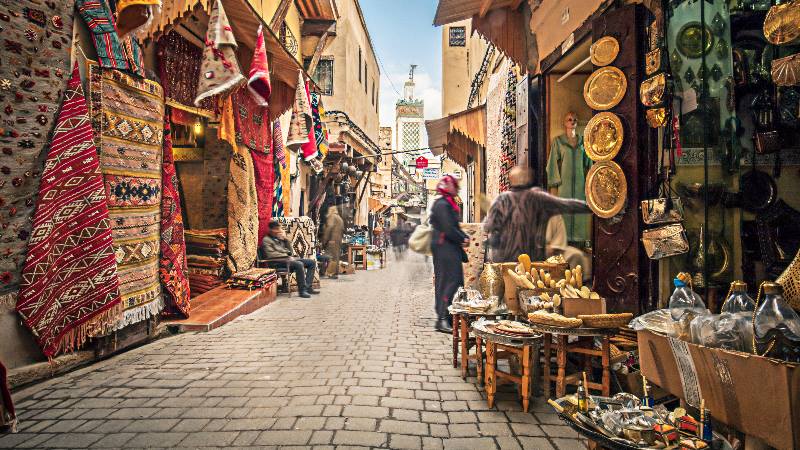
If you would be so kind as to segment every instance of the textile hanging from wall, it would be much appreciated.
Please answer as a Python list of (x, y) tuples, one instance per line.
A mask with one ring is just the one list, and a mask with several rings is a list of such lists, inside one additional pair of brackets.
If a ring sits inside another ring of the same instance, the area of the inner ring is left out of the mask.
[(501, 147), (502, 151), (500, 171), (500, 184), (499, 189), (501, 193), (510, 189), (510, 184), (509, 175), (510, 171), (516, 164), (516, 93), (517, 79), (512, 67), (509, 67), (506, 76), (506, 88), (503, 109), (501, 115)]
[(246, 86), (241, 86), (233, 92), (231, 97), (234, 107), (234, 120), (236, 144), (240, 147), (263, 153), (268, 153), (272, 143), (272, 132), (268, 116), (268, 109), (259, 105)]
[(259, 25), (257, 36), (256, 46), (253, 59), (251, 64), (247, 86), (250, 92), (258, 105), (267, 107), (271, 93), (271, 87), (268, 64), (268, 59), (266, 51), (262, 26)]
[(219, 138), (212, 129), (206, 134), (203, 166), (202, 193), (202, 222), (193, 228), (227, 228), (228, 221), (227, 214), (228, 185), (230, 176), (229, 169), (232, 147), (228, 142)]
[(282, 132), (279, 120), (275, 120), (273, 124), (272, 145), (271, 149), (273, 154), (274, 176), (274, 181), (272, 213), (272, 217), (284, 217), (284, 180), (283, 173), (286, 172), (288, 176), (288, 169), (286, 157), (284, 151)]
[(259, 244), (267, 232), (272, 213), (274, 190), (274, 186), (280, 184), (275, 182), (275, 177), (273, 159), (273, 154), (270, 152), (259, 152), (250, 150), (250, 153), (253, 161), (256, 191), (257, 195), (258, 223), (258, 238), (257, 243)]
[(501, 163), (503, 151), (502, 147), (503, 141), (503, 122), (506, 92), (507, 88), (507, 74), (510, 67), (507, 58), (502, 64), (498, 72), (490, 76), (487, 94), (486, 108), (487, 118), (486, 157), (486, 197), (491, 202), (500, 194)]
[(223, 8), (221, 0), (216, 0), (211, 9), (203, 54), (197, 91), (197, 96), (194, 100), (194, 105), (199, 107), (204, 99), (216, 95), (221, 95), (230, 91), (246, 80), (241, 72), (235, 52), (237, 48), (237, 44), (226, 14)]
[(190, 286), (187, 278), (188, 270), (186, 259), (186, 247), (180, 195), (177, 187), (179, 183), (176, 172), (172, 150), (172, 140), (170, 132), (169, 114), (166, 114), (164, 124), (164, 137), (162, 167), (161, 227), (160, 233), (161, 237), (160, 248), (159, 273), (164, 292), (165, 313), (170, 316), (178, 316), (189, 317), (190, 307)]
[(132, 35), (128, 35), (123, 38), (118, 36), (114, 16), (106, 0), (75, 0), (75, 6), (79, 14), (89, 29), (98, 57), (98, 62), (101, 67), (126, 71), (141, 77), (145, 76), (142, 49)]
[[(37, 0), (20, 0), (0, 3), (0, 14), (11, 19), (0, 22), (4, 44), (0, 69), (0, 94), (4, 99), (2, 106), (4, 123), (0, 127), (0, 216), (0, 291), (5, 294), (0, 300), (13, 308), (21, 270), (24, 263), (34, 205), (39, 186), (39, 177), (46, 154), (43, 150), (50, 141), (50, 135), (68, 77), (73, 24), (74, 5), (70, 2), (55, 2), (52, 8)], [(49, 35), (45, 36), (45, 26)]]
[(313, 128), (313, 141), (315, 144), (315, 157), (309, 162), (312, 168), (317, 174), (322, 173), (323, 167), (322, 163), (327, 155), (329, 145), (327, 128), (324, 123), (325, 113), (321, 98), (321, 94), (317, 93), (310, 93), (310, 102), (312, 110)]
[(298, 79), (292, 111), (288, 137), (286, 141), (286, 147), (292, 151), (296, 151), (304, 145), (309, 143), (312, 137), (313, 125), (312, 113), (306, 85), (301, 72), (298, 72)]
[(43, 171), (25, 265), (23, 269), (16, 309), (32, 332), (44, 354), (49, 358), (64, 351), (71, 351), (81, 346), (87, 338), (110, 331), (121, 313), (119, 286), (108, 211), (103, 182), (79, 72), (76, 64), (67, 88)]
[(136, 79), (116, 70), (103, 69), (90, 63), (89, 72), (91, 93), (90, 110), (98, 148), (111, 220), (113, 244), (117, 262), (124, 313), (117, 325), (118, 329), (141, 321), (158, 314), (164, 308), (159, 273), (162, 158), (164, 112), (163, 92), (159, 84), (152, 81)]
[(259, 221), (254, 169), (251, 154), (247, 147), (236, 145), (236, 136), (234, 110), (231, 97), (224, 100), (219, 132), (220, 138), (228, 141), (232, 147), (232, 153), (229, 167), (230, 177), (228, 183), (228, 253), (227, 266), (231, 273), (247, 270), (253, 266), (257, 257), (258, 239), (258, 225)]
[[(189, 109), (193, 108), (193, 102), (197, 95), (198, 81), (200, 74), (200, 67), (203, 56), (202, 50), (173, 30), (160, 37), (157, 43), (157, 53), (159, 65), (159, 71), (166, 101), (174, 107)], [(199, 109), (213, 113), (216, 97), (207, 97), (201, 102)], [(174, 123), (176, 113), (180, 110), (172, 109)], [(192, 118), (192, 123), (197, 119)]]
[(464, 264), (463, 268), (464, 276), (464, 287), (477, 289), (478, 280), (483, 269), (485, 258), (485, 250), (484, 243), (487, 237), (486, 233), (483, 229), (483, 223), (462, 223), (461, 228), (470, 239), (470, 246), (465, 248), (468, 258), (468, 262)]
[(153, 20), (154, 15), (160, 13), (161, 5), (161, 0), (118, 0), (116, 4), (116, 25), (119, 36), (123, 37), (129, 34), (135, 35), (149, 27)]
[[(283, 217), (279, 219), (283, 230), (290, 242), (294, 257), (316, 260), (316, 249), (317, 245), (316, 238), (316, 227), (312, 219), (306, 216), (300, 217)], [(316, 270), (314, 276), (314, 283), (319, 283), (319, 271)], [(292, 283), (297, 284), (294, 280), (294, 275), (292, 275)]]

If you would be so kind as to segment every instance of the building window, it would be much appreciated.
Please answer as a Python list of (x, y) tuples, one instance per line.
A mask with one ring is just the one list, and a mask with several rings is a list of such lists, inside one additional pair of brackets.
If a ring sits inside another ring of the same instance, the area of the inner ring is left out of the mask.
[(369, 93), (368, 92), (368, 80), (367, 71), (368, 73), (367, 67), (367, 63), (368, 62), (364, 61), (364, 80), (365, 80), (364, 84), (365, 94)]
[[(334, 60), (332, 56), (323, 56), (320, 59), (313, 73), (310, 74), (315, 83), (319, 86), (322, 95), (332, 96), (334, 91), (334, 78), (333, 74), (334, 66)], [(308, 57), (304, 59), (304, 66), (307, 71), (308, 69), (312, 58)]]
[(358, 64), (357, 68), (358, 72), (358, 76), (359, 82), (362, 82), (361, 66), (362, 64), (362, 52), (359, 46), (358, 55)]
[(372, 104), (375, 105), (376, 99), (376, 95), (375, 97), (376, 90), (375, 81), (373, 78), (372, 93)]
[(449, 46), (454, 47), (464, 47), (466, 44), (466, 27), (462, 26), (455, 26), (449, 28)]

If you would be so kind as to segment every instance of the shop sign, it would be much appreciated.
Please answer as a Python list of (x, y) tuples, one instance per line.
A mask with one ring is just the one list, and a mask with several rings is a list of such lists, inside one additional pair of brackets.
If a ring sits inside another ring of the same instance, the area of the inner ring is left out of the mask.
[(422, 172), (422, 178), (426, 180), (430, 180), (428, 179), (434, 180), (439, 178), (439, 169), (437, 168), (425, 168)]
[(449, 175), (457, 179), (461, 179), (462, 177), (462, 172), (460, 171), (454, 171), (456, 172), (449, 173), (445, 173), (442, 175)]
[(428, 161), (426, 157), (421, 156), (416, 159), (416, 168), (419, 169), (424, 169), (428, 167)]

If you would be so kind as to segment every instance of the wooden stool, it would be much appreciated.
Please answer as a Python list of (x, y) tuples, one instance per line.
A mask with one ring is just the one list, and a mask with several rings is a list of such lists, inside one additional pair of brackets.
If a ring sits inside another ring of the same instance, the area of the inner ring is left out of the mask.
[[(538, 371), (538, 360), (541, 335), (527, 338), (506, 336), (492, 333), (481, 329), (473, 329), (477, 339), (481, 339), (486, 344), (486, 357), (485, 382), (488, 404), (490, 408), (494, 407), (495, 396), (497, 391), (497, 379), (509, 381), (519, 386), (522, 399), (523, 412), (528, 412), (530, 402), (532, 382)], [(522, 371), (522, 375), (518, 376), (497, 369), (497, 361), (500, 354), (515, 355), (519, 357)]]
[[(585, 370), (589, 379), (585, 388), (599, 390), (603, 396), (610, 396), (610, 339), (616, 330), (610, 329), (565, 329), (557, 330), (552, 327), (539, 327), (534, 324), (532, 328), (543, 332), (544, 346), (544, 373), (543, 377), (545, 398), (550, 398), (551, 390), (550, 382), (554, 381), (556, 385), (555, 398), (562, 398), (566, 393), (566, 385), (577, 385), (582, 378), (580, 373), (566, 374), (567, 355), (571, 353), (583, 355)], [(601, 357), (602, 377), (601, 383), (590, 381), (592, 357)], [(550, 373), (553, 337), (555, 336), (557, 372), (555, 376)], [(594, 337), (600, 338), (602, 347), (598, 350), (594, 348)], [(580, 341), (568, 345), (568, 336), (578, 336)]]
[[(459, 361), (459, 349), (461, 353), (461, 374), (463, 379), (467, 379), (469, 361), (476, 361), (477, 376), (479, 383), (483, 384), (483, 360), (484, 360), (482, 339), (477, 336), (470, 336), (471, 324), (480, 318), (484, 318), (495, 320), (503, 318), (507, 316), (506, 314), (490, 314), (459, 312), (451, 313), (453, 321), (453, 367), (458, 367)], [(474, 346), (476, 350), (474, 354), (470, 355), (468, 350)]]
[[(350, 245), (348, 248), (348, 263), (356, 269), (362, 269), (366, 271), (367, 267), (366, 246), (362, 245)], [(354, 261), (356, 256), (360, 256), (361, 260), (359, 266), (354, 265)]]

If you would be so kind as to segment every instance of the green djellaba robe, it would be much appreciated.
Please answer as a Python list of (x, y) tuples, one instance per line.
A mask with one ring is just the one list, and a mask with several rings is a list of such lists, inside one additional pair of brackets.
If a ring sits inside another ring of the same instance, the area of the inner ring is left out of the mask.
[[(547, 171), (548, 188), (557, 187), (558, 197), (585, 200), (585, 179), (592, 162), (586, 155), (584, 150), (583, 135), (578, 133), (577, 149), (570, 145), (565, 135), (560, 135), (552, 140), (546, 172)], [(582, 243), (590, 239), (589, 221), (589, 215), (564, 214), (563, 216), (567, 232), (567, 238), (569, 242)]]

